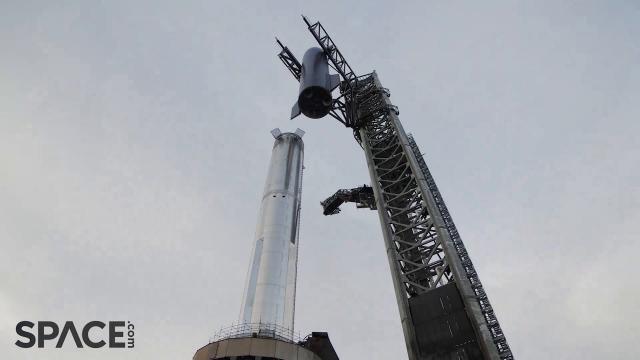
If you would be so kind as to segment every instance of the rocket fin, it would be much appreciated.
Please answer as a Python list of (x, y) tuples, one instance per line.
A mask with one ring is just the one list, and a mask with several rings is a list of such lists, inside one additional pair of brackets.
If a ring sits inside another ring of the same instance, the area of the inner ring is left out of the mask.
[(334, 75), (329, 75), (329, 88), (331, 92), (333, 90), (340, 85), (340, 75), (336, 74), (332, 74)]
[(301, 112), (299, 108), (298, 102), (296, 102), (292, 108), (291, 115), (290, 119), (293, 119), (301, 114)]
[(271, 130), (271, 133), (274, 138), (276, 138), (281, 135), (281, 132), (279, 128), (274, 128), (276, 129)]

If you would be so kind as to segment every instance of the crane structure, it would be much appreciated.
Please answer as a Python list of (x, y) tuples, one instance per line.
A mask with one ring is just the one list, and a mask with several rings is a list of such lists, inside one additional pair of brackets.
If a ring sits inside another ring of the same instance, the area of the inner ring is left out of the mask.
[(360, 187), (351, 189), (340, 189), (333, 195), (321, 202), (323, 209), (323, 215), (332, 215), (340, 212), (340, 205), (346, 202), (355, 202), (357, 208), (368, 208), (372, 210), (376, 210), (375, 198), (374, 197), (373, 190), (370, 186), (364, 185)]
[[(339, 96), (331, 100), (328, 114), (353, 131), (354, 137), (364, 151), (369, 170), (371, 186), (339, 191), (322, 203), (325, 216), (338, 213), (340, 204), (351, 201), (368, 208), (377, 210), (382, 230), (409, 360), (436, 359), (514, 359), (513, 355), (476, 271), (438, 188), (412, 135), (406, 133), (398, 117), (398, 108), (391, 103), (389, 90), (383, 87), (375, 71), (364, 75), (357, 75), (320, 22), (313, 23), (303, 16), (303, 20), (325, 55), (330, 67), (340, 75)], [(278, 40), (281, 50), (278, 57), (299, 82), (305, 75), (305, 64), (298, 61), (290, 50)]]

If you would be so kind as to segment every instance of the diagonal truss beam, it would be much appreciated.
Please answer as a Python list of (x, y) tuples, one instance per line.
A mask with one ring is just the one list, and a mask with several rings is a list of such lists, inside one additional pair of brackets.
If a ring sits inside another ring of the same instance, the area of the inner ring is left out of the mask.
[[(412, 137), (404, 132), (397, 116), (397, 112), (383, 91), (373, 90), (382, 88), (375, 72), (366, 77), (361, 78), (354, 93), (355, 99), (359, 105), (357, 113), (362, 144), (366, 154), (387, 250), (410, 359), (422, 359), (426, 355), (420, 353), (420, 342), (424, 331), (417, 328), (410, 304), (412, 300), (431, 293), (436, 288), (455, 286), (464, 304), (464, 308), (475, 333), (475, 341), (485, 359), (512, 359), (513, 357), (466, 250), (432, 177)], [(460, 343), (461, 349), (451, 351), (448, 356), (467, 358), (469, 354)]]

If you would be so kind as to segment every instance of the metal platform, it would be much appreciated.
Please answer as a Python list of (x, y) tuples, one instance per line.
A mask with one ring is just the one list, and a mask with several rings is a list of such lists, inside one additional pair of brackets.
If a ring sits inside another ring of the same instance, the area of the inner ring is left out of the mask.
[(258, 324), (240, 324), (227, 327), (217, 332), (208, 344), (197, 350), (192, 360), (326, 360), (339, 360), (327, 333), (323, 332), (313, 332), (302, 339), (290, 330), (276, 325), (270, 324), (256, 323)]

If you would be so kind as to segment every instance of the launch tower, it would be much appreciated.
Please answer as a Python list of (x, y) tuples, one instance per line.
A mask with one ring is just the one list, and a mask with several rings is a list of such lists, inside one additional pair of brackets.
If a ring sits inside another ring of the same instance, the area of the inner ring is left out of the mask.
[[(390, 102), (390, 91), (382, 86), (375, 71), (364, 75), (357, 75), (320, 22), (313, 23), (303, 16), (308, 29), (316, 40), (322, 52), (308, 50), (301, 64), (289, 49), (278, 40), (281, 50), (278, 56), (300, 84), (299, 99), (292, 112), (292, 118), (301, 112), (315, 118), (327, 113), (352, 130), (356, 140), (363, 150), (369, 169), (371, 186), (340, 190), (322, 203), (325, 215), (338, 213), (340, 204), (351, 201), (362, 207), (377, 209), (389, 263), (407, 349), (410, 360), (443, 359), (514, 359), (511, 351), (485, 291), (449, 212), (419, 149), (411, 135), (406, 133), (398, 117), (399, 109)], [(333, 82), (330, 75), (321, 67), (325, 62), (340, 75), (339, 96), (332, 100)], [(302, 102), (304, 96), (308, 100), (319, 99), (314, 102)]]

